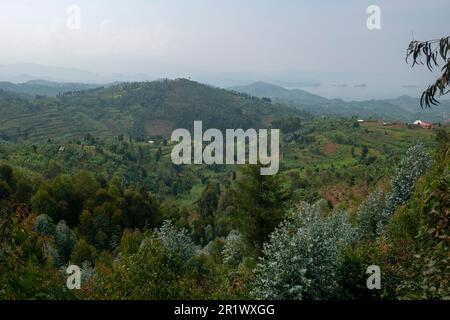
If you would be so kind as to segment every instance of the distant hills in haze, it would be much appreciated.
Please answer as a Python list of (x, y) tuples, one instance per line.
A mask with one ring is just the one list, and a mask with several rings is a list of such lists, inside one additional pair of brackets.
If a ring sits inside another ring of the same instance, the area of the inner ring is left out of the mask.
[(128, 81), (147, 81), (156, 79), (156, 77), (143, 73), (125, 75), (125, 74), (116, 73), (104, 75), (76, 68), (65, 67), (49, 66), (31, 63), (19, 63), (21, 64), (0, 65), (0, 81), (5, 81), (15, 83), (25, 83), (36, 79), (40, 79), (51, 82), (60, 83), (84, 83), (99, 84)]
[(101, 85), (95, 84), (73, 83), (66, 83), (54, 82), (43, 80), (31, 80), (24, 83), (19, 83), (17, 84), (9, 82), (4, 81), (0, 82), (0, 89), (20, 94), (34, 96), (38, 95), (49, 96), (56, 96), (63, 93), (73, 91), (78, 91), (92, 89), (97, 88)]
[(257, 82), (246, 86), (235, 86), (228, 88), (230, 90), (244, 93), (260, 98), (264, 97), (272, 99), (273, 101), (277, 101), (285, 103), (296, 104), (313, 105), (321, 103), (325, 103), (329, 101), (329, 100), (325, 98), (318, 95), (313, 94), (303, 90), (297, 89), (287, 89), (283, 87), (263, 82)]
[(398, 121), (411, 122), (418, 119), (435, 122), (443, 122), (450, 118), (450, 100), (442, 100), (440, 105), (429, 109), (421, 109), (419, 98), (414, 98), (407, 96), (403, 96), (393, 99), (358, 101), (352, 101), (348, 102), (340, 99), (328, 99), (318, 95), (313, 94), (301, 89), (289, 89), (263, 82), (256, 82), (252, 84), (244, 86), (235, 86), (227, 89), (261, 98), (268, 98), (277, 103), (283, 103), (295, 108), (306, 111), (315, 115), (340, 116), (349, 117), (356, 116), (365, 119), (371, 118)]

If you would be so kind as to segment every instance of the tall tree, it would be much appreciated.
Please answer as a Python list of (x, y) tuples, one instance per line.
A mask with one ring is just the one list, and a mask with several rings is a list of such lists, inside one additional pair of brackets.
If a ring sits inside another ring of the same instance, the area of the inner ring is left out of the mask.
[(283, 203), (286, 199), (286, 195), (280, 179), (277, 175), (270, 176), (268, 175), (264, 176), (260, 174), (261, 165), (250, 165), (244, 167), (233, 191), (234, 202), (237, 210), (237, 215), (235, 221), (238, 228), (248, 241), (256, 246), (258, 253), (262, 250), (264, 244), (268, 239), (269, 234), (277, 227), (282, 220), (282, 215), (283, 211), (282, 207)]

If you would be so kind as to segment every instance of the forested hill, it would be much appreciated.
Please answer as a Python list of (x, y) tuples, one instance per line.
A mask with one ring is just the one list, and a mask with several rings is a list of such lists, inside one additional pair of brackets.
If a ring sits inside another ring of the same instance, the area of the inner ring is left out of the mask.
[(138, 137), (162, 136), (168, 137), (175, 128), (192, 128), (194, 120), (202, 120), (205, 128), (212, 127), (221, 129), (230, 128), (243, 128), (267, 126), (271, 121), (286, 116), (299, 115), (300, 111), (260, 99), (205, 85), (184, 79), (147, 82), (123, 83), (112, 86), (74, 92), (68, 92), (56, 97), (47, 97), (37, 96), (33, 98), (24, 97), (5, 91), (0, 91), (0, 138), (12, 141), (27, 139), (35, 141), (43, 141), (49, 138), (81, 137), (88, 133), (102, 137), (122, 134)]

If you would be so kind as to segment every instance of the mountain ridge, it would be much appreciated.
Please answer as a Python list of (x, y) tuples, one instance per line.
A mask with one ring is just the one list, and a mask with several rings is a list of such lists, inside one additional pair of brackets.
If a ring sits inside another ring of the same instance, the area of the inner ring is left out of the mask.
[(261, 98), (265, 97), (277, 102), (286, 104), (292, 107), (305, 111), (314, 115), (340, 116), (351, 117), (371, 118), (398, 121), (410, 122), (419, 119), (435, 122), (444, 122), (449, 120), (447, 114), (450, 114), (450, 100), (442, 100), (440, 105), (430, 109), (422, 109), (420, 106), (420, 99), (404, 95), (398, 97), (393, 99), (375, 99), (363, 101), (345, 101), (341, 99), (330, 99), (299, 89), (289, 89), (268, 83), (259, 81), (246, 86), (237, 86), (228, 88), (231, 90), (244, 93), (253, 96)]

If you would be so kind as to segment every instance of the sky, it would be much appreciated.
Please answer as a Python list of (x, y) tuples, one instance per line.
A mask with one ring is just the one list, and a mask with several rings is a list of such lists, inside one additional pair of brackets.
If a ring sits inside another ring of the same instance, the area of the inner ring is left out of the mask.
[[(0, 42), (0, 66), (28, 63), (85, 70), (112, 79), (116, 76), (141, 74), (143, 78), (184, 77), (221, 86), (244, 84), (259, 80), (280, 84), (286, 87), (299, 87), (325, 96), (352, 99), (362, 99), (397, 96), (401, 94), (418, 95), (425, 85), (437, 77), (423, 68), (412, 69), (404, 61), (407, 44), (412, 40), (427, 40), (449, 35), (450, 31), (450, 1), (446, 0), (324, 0), (320, 1), (290, 0), (112, 0), (1, 0), (0, 5)], [(368, 18), (367, 9), (371, 4), (380, 7), (381, 30), (368, 30), (366, 23)], [(79, 28), (73, 28), (73, 5), (80, 10)]]

